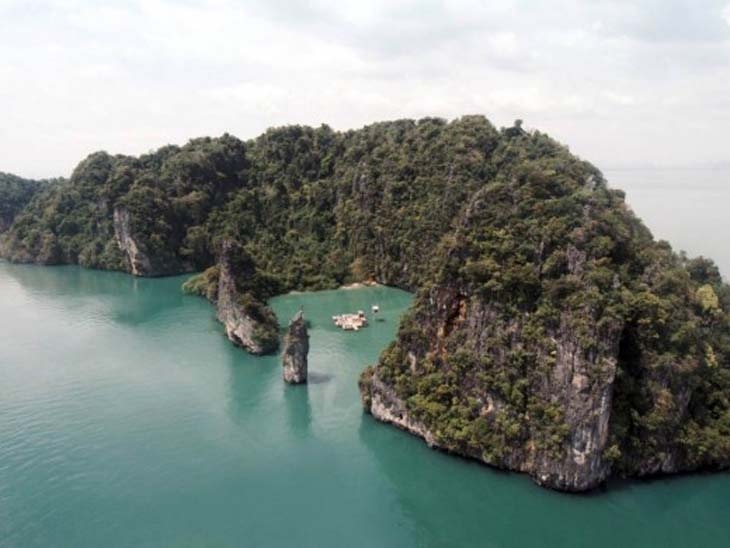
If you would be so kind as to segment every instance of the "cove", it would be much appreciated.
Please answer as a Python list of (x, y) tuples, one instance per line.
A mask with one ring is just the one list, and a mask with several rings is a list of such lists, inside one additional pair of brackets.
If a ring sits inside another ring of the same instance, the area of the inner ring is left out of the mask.
[[(275, 298), (271, 304), (283, 323), (302, 305), (311, 324), (310, 383), (305, 386), (284, 386), (278, 356), (258, 358), (247, 355), (226, 340), (208, 302), (179, 291), (184, 278), (146, 279), (73, 267), (33, 267), (0, 263), (0, 547), (256, 546), (261, 547), (642, 546), (725, 546), (730, 535), (730, 474), (721, 474), (612, 484), (607, 491), (579, 497), (539, 489), (525, 476), (500, 472), (430, 450), (421, 441), (362, 414), (356, 377), (394, 337), (399, 318), (412, 300), (408, 293), (383, 287), (291, 294)], [(356, 333), (341, 331), (331, 323), (332, 314), (368, 308), (378, 302), (383, 319)]]

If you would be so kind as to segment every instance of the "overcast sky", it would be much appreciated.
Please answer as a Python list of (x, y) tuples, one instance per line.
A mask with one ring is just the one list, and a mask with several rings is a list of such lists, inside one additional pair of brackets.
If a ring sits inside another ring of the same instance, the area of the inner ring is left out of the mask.
[(182, 144), (191, 137), (229, 132), (243, 138), (253, 137), (272, 125), (325, 123), (342, 130), (385, 119), (484, 113), (499, 127), (522, 117), (526, 127), (544, 130), (602, 169), (637, 166), (683, 166), (730, 162), (730, 0), (536, 1), (483, 0), (413, 1), (376, 0), (352, 2), (342, 0), (284, 1), (183, 0), (95, 1), (73, 0), (0, 0), (0, 170), (30, 177), (68, 175), (79, 160), (94, 150), (138, 154), (168, 143)]

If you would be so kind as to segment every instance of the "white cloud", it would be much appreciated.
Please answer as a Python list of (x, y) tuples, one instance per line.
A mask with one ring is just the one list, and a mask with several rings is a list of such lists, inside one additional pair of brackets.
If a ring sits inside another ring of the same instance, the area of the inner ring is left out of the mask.
[(289, 103), (292, 99), (289, 90), (282, 87), (259, 83), (244, 82), (232, 85), (213, 88), (203, 91), (203, 95), (217, 102), (222, 106), (236, 104), (240, 108), (253, 112), (277, 115), (281, 113), (281, 106)]
[(510, 58), (517, 56), (520, 51), (519, 40), (517, 36), (514, 32), (498, 32), (488, 37), (488, 41), (494, 54), (499, 57)]
[(633, 96), (626, 94), (619, 93), (611, 91), (607, 91), (602, 95), (611, 103), (621, 106), (632, 106), (636, 104), (636, 100)]
[[(431, 115), (450, 117), (481, 111), (500, 126), (522, 117), (527, 125), (549, 132), (596, 164), (727, 161), (723, 129), (730, 121), (730, 27), (730, 7), (713, 0), (702, 6), (680, 0), (667, 4), (649, 0), (586, 3), (575, 0), (528, 4), (511, 0), (395, 1), (240, 2), (233, 0), (112, 0), (102, 3), (86, 0), (0, 0), (0, 170), (36, 176), (67, 174), (84, 155), (100, 147), (114, 152), (139, 153), (170, 142), (183, 142), (192, 136), (230, 132), (245, 138), (254, 136), (269, 126), (290, 123), (329, 124), (341, 130), (382, 119)], [(692, 131), (683, 131), (680, 124), (692, 122)]]

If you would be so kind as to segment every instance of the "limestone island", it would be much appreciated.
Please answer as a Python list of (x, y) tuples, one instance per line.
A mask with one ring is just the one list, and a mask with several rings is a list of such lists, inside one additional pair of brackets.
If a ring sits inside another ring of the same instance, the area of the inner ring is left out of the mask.
[(306, 324), (301, 309), (290, 321), (284, 341), (284, 348), (282, 356), (283, 374), (284, 381), (291, 384), (307, 383), (308, 367), (309, 338)]
[[(0, 255), (11, 261), (44, 264), (73, 264), (149, 276), (198, 272), (183, 288), (212, 301), (229, 340), (258, 355), (277, 351), (280, 327), (266, 301), (285, 292), (332, 289), (358, 282), (375, 282), (415, 292), (414, 304), (401, 321), (396, 339), (361, 376), (360, 389), (365, 412), (424, 439), (430, 446), (495, 467), (527, 473), (540, 485), (566, 491), (589, 491), (612, 477), (636, 477), (725, 469), (730, 465), (730, 289), (711, 260), (674, 252), (667, 242), (657, 241), (625, 202), (623, 191), (611, 188), (599, 170), (542, 132), (524, 130), (521, 121), (500, 129), (478, 114), (449, 121), (433, 118), (375, 123), (358, 130), (339, 132), (328, 127), (280, 126), (246, 142), (229, 135), (193, 139), (183, 146), (166, 146), (138, 157), (95, 152), (80, 162), (69, 179), (35, 182), (0, 174)], [(290, 323), (284, 351), (284, 377), (299, 383), (306, 377), (306, 335), (301, 317)]]

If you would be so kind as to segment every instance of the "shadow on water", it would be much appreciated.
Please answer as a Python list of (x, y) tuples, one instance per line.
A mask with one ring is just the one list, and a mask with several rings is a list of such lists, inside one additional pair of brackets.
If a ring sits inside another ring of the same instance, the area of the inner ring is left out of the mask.
[[(422, 464), (430, 460), (431, 455), (423, 455), (423, 451), (430, 451), (426, 446), (421, 447), (422, 441), (392, 426), (379, 423), (371, 417), (364, 414), (358, 430), (359, 437), (364, 446), (368, 448), (381, 475), (387, 479), (388, 491), (395, 499), (394, 504), (412, 531), (416, 539), (414, 544), (425, 547), (446, 547), (473, 546), (477, 539), (469, 539), (443, 528), (438, 519), (427, 519), (459, 507), (458, 501), (451, 499), (447, 507), (441, 501), (450, 499), (450, 492), (441, 485), (443, 470), (431, 469), (437, 474), (428, 476), (428, 481), (424, 482), (427, 470)], [(492, 546), (488, 538), (483, 535), (479, 538), (479, 546)], [(457, 520), (458, 524), (470, 521), (468, 515), (462, 514)]]
[(242, 349), (231, 344), (222, 333), (218, 338), (218, 351), (228, 364), (227, 399), (228, 414), (236, 424), (243, 425), (248, 423), (260, 413), (266, 414), (270, 408), (281, 404), (279, 395), (280, 369), (278, 356), (252, 356)]
[(21, 287), (30, 298), (41, 300), (45, 303), (61, 303), (65, 310), (89, 309), (89, 304), (93, 304), (92, 310), (104, 311), (111, 320), (120, 324), (133, 326), (156, 322), (159, 316), (169, 313), (176, 308), (186, 306), (200, 306), (204, 301), (182, 294), (181, 285), (189, 276), (177, 276), (162, 278), (139, 278), (126, 273), (88, 269), (72, 265), (54, 266), (21, 265), (1, 262), (1, 275), (9, 277)]
[(675, 482), (679, 488), (685, 482), (690, 483), (700, 483), (716, 481), (726, 481), (730, 479), (730, 471), (724, 471), (708, 470), (706, 471), (694, 471), (669, 474), (660, 474), (638, 478), (613, 478), (598, 488), (586, 494), (578, 495), (585, 497), (597, 496), (606, 493), (616, 494), (625, 491), (630, 491), (638, 489), (650, 489), (671, 488)]
[[(363, 416), (358, 433), (363, 445), (368, 448), (382, 475), (389, 480), (388, 490), (396, 498), (398, 507), (409, 519), (421, 546), (560, 546), (564, 547), (661, 546), (671, 547), (698, 546), (720, 546), (727, 537), (726, 521), (722, 517), (729, 507), (724, 492), (729, 478), (726, 474), (636, 481), (611, 481), (609, 485), (586, 494), (561, 493), (541, 488), (524, 474), (504, 472), (428, 449), (422, 441), (392, 427), (380, 424), (371, 417)], [(692, 531), (694, 542), (687, 544), (687, 531)]]
[(294, 435), (300, 437), (307, 437), (311, 434), (312, 412), (307, 385), (291, 385), (284, 387), (284, 399), (287, 416), (287, 422), (290, 432)]
[(315, 385), (327, 383), (331, 381), (336, 377), (332, 374), (327, 373), (312, 371), (308, 372), (307, 383)]

